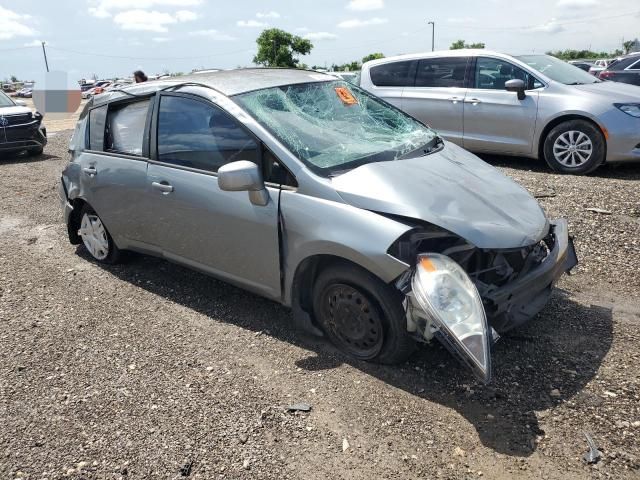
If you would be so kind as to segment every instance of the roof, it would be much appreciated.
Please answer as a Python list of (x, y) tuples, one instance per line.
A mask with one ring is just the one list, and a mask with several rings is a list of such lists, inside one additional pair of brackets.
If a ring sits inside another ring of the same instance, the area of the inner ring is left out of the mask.
[(453, 50), (447, 50), (422, 52), (386, 57), (369, 61), (364, 64), (368, 67), (389, 62), (389, 61), (408, 60), (437, 57), (453, 57), (462, 56), (485, 55), (502, 57), (507, 58), (509, 55), (485, 49), (457, 49)]
[[(205, 85), (215, 89), (225, 95), (230, 96), (250, 91), (287, 85), (335, 80), (334, 76), (314, 71), (295, 69), (265, 68), (249, 68), (193, 74), (146, 82), (124, 87), (120, 89), (138, 95), (145, 95), (175, 85), (192, 82)], [(99, 95), (95, 100), (96, 105), (122, 96), (122, 93), (112, 91)]]

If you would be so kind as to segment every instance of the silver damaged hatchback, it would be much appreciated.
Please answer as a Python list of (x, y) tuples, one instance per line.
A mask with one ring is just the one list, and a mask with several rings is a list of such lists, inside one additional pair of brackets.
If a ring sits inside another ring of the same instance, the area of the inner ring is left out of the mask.
[(97, 262), (115, 263), (124, 249), (155, 255), (211, 275), (291, 307), (299, 327), (328, 337), (338, 348), (356, 359), (390, 363), (406, 360), (418, 343), (438, 339), (487, 383), (491, 376), (491, 346), (501, 332), (516, 327), (536, 315), (548, 301), (555, 281), (578, 263), (565, 220), (548, 220), (537, 202), (518, 184), (405, 113), (353, 85), (328, 75), (298, 70), (252, 69), (220, 72), (142, 84), (112, 91), (91, 99), (83, 111), (70, 144), (71, 158), (60, 179), (60, 194), (71, 244), (82, 244)]

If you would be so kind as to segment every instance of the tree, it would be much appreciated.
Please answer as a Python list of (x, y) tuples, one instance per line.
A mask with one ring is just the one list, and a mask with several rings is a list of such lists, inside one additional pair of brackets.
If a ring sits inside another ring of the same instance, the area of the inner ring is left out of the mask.
[(625, 54), (628, 54), (633, 47), (635, 43), (635, 40), (629, 40), (631, 41), (627, 41), (623, 42), (623, 47)]
[(13, 76), (12, 74), (10, 78), (12, 83), (14, 83), (18, 82), (18, 78), (14, 75)]
[(464, 40), (460, 39), (452, 43), (450, 47), (450, 50), (464, 49), (466, 48), (479, 49), (484, 49), (485, 47), (485, 43), (481, 42), (474, 43), (470, 44), (466, 44)]
[(366, 63), (368, 61), (384, 58), (384, 54), (380, 53), (372, 53), (362, 58), (362, 63)]
[(299, 62), (297, 55), (304, 55), (309, 54), (314, 45), (308, 40), (279, 29), (273, 28), (264, 30), (257, 39), (258, 51), (253, 60), (254, 63), (270, 67), (284, 67), (295, 68)]

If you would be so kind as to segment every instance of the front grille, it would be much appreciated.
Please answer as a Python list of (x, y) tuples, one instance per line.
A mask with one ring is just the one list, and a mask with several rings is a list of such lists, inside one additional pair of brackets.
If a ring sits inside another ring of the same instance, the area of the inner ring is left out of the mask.
[[(34, 120), (31, 113), (20, 114), (8, 115), (1, 115), (1, 112), (0, 115), (6, 119), (6, 126), (19, 125), (29, 123)], [(0, 122), (0, 124), (3, 123), (5, 122)]]

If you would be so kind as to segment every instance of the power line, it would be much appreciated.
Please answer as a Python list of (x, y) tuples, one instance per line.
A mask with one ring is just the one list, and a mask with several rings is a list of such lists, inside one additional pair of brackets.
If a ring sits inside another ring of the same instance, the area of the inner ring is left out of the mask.
[(40, 45), (34, 46), (36, 45), (29, 45), (31, 46), (16, 47), (8, 48), (4, 48), (0, 49), (0, 52), (12, 51), (23, 50), (27, 49), (40, 48)]

